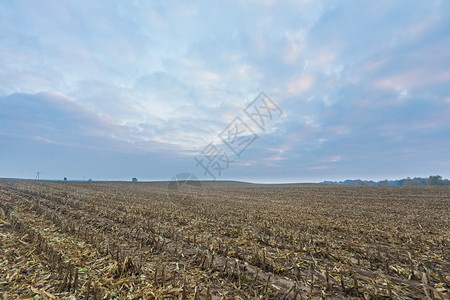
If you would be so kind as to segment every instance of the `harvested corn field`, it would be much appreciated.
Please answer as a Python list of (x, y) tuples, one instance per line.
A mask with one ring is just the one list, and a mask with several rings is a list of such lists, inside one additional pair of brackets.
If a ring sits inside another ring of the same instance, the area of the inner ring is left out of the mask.
[(309, 299), (448, 299), (450, 286), (450, 187), (354, 187), (311, 185), (258, 185), (226, 182), (218, 183), (202, 183), (201, 191), (167, 191), (167, 183), (79, 182), (22, 181), (0, 180), (0, 299)]

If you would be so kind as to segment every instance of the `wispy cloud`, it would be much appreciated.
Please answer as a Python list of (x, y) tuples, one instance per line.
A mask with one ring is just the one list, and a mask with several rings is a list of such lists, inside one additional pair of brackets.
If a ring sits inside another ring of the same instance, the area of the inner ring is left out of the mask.
[[(301, 179), (364, 175), (392, 172), (399, 176), (414, 176), (410, 161), (414, 159), (418, 172), (439, 173), (450, 178), (449, 167), (439, 170), (439, 161), (450, 160), (444, 149), (450, 147), (448, 140), (450, 113), (450, 34), (450, 5), (448, 1), (382, 1), (358, 4), (352, 2), (332, 3), (325, 1), (233, 1), (224, 3), (140, 2), (107, 1), (70, 3), (65, 1), (31, 3), (20, 1), (0, 3), (0, 139), (3, 149), (17, 149), (32, 145), (60, 148), (63, 153), (72, 153), (73, 149), (88, 149), (98, 158), (105, 148), (132, 156), (129, 161), (139, 164), (142, 153), (162, 152), (180, 166), (190, 166), (192, 156), (210, 142), (221, 143), (218, 134), (263, 90), (282, 107), (285, 114), (265, 131), (228, 176), (232, 178), (271, 177)], [(21, 164), (18, 159), (4, 174)], [(164, 168), (176, 173), (177, 166)]]

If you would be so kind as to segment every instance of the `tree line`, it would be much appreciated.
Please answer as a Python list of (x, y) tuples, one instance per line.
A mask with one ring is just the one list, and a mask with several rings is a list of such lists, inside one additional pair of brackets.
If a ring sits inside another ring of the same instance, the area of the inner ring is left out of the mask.
[(450, 180), (444, 179), (439, 174), (434, 176), (430, 176), (427, 178), (418, 177), (412, 178), (408, 177), (403, 179), (397, 180), (389, 180), (387, 179), (378, 181), (368, 180), (362, 180), (358, 179), (354, 180), (336, 181), (323, 181), (322, 184), (340, 184), (344, 185), (365, 186), (424, 186), (428, 185), (433, 186), (437, 186), (450, 185)]

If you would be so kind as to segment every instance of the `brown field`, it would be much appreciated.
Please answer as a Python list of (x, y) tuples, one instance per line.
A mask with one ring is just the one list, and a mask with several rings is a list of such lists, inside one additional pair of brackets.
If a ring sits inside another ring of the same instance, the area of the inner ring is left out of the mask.
[(239, 183), (202, 183), (202, 189), (167, 194), (167, 183), (65, 182), (0, 180), (0, 299), (309, 299), (450, 299), (450, 187), (358, 187), (303, 185), (258, 185)]

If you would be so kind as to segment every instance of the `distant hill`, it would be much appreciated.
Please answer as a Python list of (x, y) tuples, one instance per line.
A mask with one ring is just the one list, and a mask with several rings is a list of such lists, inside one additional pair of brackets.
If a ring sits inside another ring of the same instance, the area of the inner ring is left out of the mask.
[(325, 184), (338, 184), (342, 185), (365, 186), (423, 186), (430, 185), (435, 186), (450, 185), (450, 180), (441, 178), (442, 176), (437, 175), (435, 176), (430, 176), (427, 178), (418, 177), (412, 178), (409, 177), (404, 179), (396, 180), (383, 180), (378, 182), (370, 180), (362, 180), (356, 179), (356, 180), (334, 181), (324, 181), (320, 183)]

